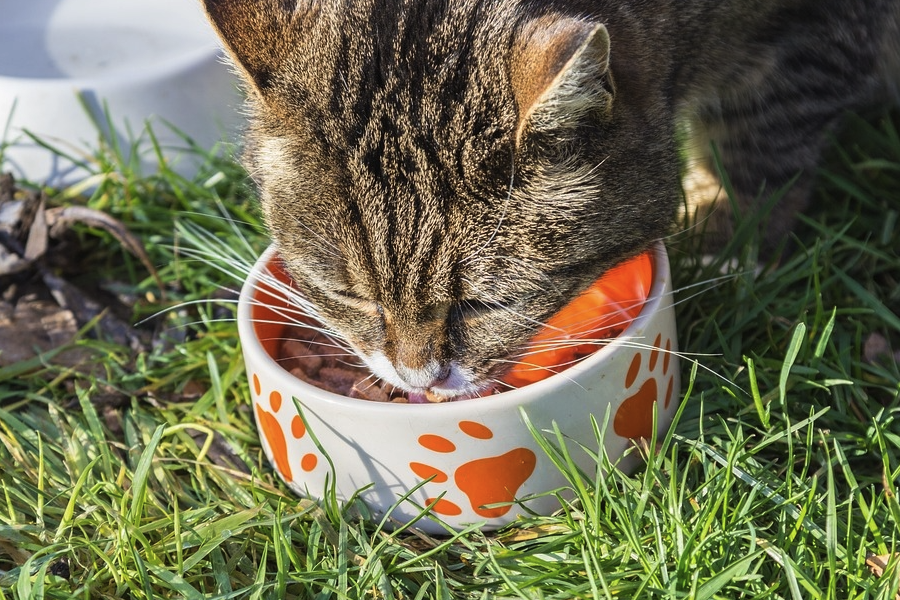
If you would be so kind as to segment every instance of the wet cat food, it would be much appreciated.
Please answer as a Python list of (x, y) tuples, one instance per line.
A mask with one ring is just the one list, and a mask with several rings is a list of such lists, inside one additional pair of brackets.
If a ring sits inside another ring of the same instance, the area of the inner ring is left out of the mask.
[(295, 326), (287, 329), (279, 348), (279, 364), (294, 376), (301, 380), (331, 392), (345, 396), (373, 401), (403, 403), (409, 402), (404, 392), (376, 378), (363, 366), (354, 362), (354, 357), (338, 347), (331, 339), (314, 329), (306, 327)]

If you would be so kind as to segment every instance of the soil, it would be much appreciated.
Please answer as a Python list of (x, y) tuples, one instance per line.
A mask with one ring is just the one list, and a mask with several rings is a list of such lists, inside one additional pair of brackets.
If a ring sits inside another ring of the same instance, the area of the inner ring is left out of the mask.
[(77, 235), (70, 228), (77, 223), (109, 232), (143, 262), (149, 263), (141, 243), (122, 223), (103, 213), (83, 206), (51, 206), (51, 199), (42, 191), (19, 187), (11, 174), (0, 174), (0, 367), (18, 365), (26, 372), (31, 360), (36, 368), (45, 363), (90, 370), (91, 351), (75, 344), (81, 330), (90, 324), (88, 335), (140, 351), (152, 343), (153, 332), (147, 328), (135, 328), (131, 322), (136, 298), (116, 293), (116, 288), (128, 288), (113, 281), (87, 277), (91, 270), (86, 264), (93, 250), (91, 238)]

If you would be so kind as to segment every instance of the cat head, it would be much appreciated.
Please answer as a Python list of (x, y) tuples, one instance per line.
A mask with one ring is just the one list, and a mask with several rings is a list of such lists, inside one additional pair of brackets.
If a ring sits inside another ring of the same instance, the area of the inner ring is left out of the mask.
[(652, 109), (664, 102), (650, 97), (650, 84), (633, 65), (622, 65), (625, 80), (614, 79), (616, 46), (601, 20), (510, 2), (394, 0), (347, 1), (205, 0), (206, 10), (246, 84), (251, 116), (247, 137), (246, 165), (259, 186), (264, 219), (289, 272), (324, 322), (351, 345), (377, 375), (403, 389), (452, 396), (476, 392), (496, 380), (545, 321), (614, 264), (641, 251), (666, 231), (676, 203), (677, 176), (670, 132), (653, 126)]

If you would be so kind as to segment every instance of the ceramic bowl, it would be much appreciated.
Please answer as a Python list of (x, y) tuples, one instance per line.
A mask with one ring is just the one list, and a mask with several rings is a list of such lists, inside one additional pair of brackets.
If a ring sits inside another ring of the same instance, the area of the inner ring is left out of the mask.
[[(139, 139), (140, 160), (145, 170), (157, 167), (156, 155), (144, 127), (148, 119), (167, 159), (182, 173), (189, 174), (195, 166), (183, 151), (187, 144), (166, 123), (173, 125), (206, 149), (235, 133), (240, 122), (239, 108), (241, 101), (233, 76), (222, 62), (218, 42), (198, 3), (190, 0), (33, 0), (3, 3), (0, 20), (0, 149), (5, 145), (3, 168), (20, 178), (57, 186), (71, 184), (88, 174), (76, 165), (98, 147), (98, 130), (126, 151)], [(71, 156), (73, 160), (57, 155), (35, 142), (29, 133)], [(107, 124), (107, 114), (112, 118), (112, 129)]]
[[(264, 451), (280, 477), (298, 494), (312, 498), (326, 498), (332, 491), (342, 500), (358, 493), (377, 519), (388, 513), (399, 523), (409, 523), (431, 533), (447, 532), (438, 519), (455, 530), (474, 524), (492, 530), (531, 512), (546, 515), (560, 508), (558, 499), (545, 493), (566, 486), (565, 478), (538, 443), (531, 430), (552, 441), (554, 426), (567, 438), (567, 448), (577, 465), (587, 473), (597, 474), (597, 464), (588, 451), (596, 453), (599, 444), (593, 421), (598, 424), (608, 456), (614, 461), (622, 457), (638, 438), (662, 434), (671, 422), (679, 393), (679, 370), (669, 265), (664, 245), (658, 244), (650, 251), (652, 274), (648, 297), (639, 314), (617, 338), (563, 372), (513, 390), (480, 398), (432, 404), (399, 404), (368, 401), (337, 395), (299, 380), (279, 366), (277, 345), (285, 332), (284, 315), (290, 304), (265, 281), (289, 282), (272, 247), (257, 261), (241, 291), (237, 319), (256, 420)], [(422, 517), (422, 507), (431, 506), (429, 516)], [(640, 460), (630, 452), (631, 467)], [(657, 429), (652, 431), (655, 405)]]

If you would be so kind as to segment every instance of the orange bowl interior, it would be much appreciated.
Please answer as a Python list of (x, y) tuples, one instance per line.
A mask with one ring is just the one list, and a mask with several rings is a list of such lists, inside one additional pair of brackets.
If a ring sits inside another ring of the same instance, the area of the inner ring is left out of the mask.
[[(251, 301), (250, 316), (255, 336), (269, 356), (276, 361), (280, 359), (279, 347), (287, 327), (288, 320), (284, 315), (294, 315), (296, 311), (283, 292), (262, 281), (258, 281)], [(266, 265), (268, 272), (284, 285), (291, 286), (292, 280), (289, 274), (284, 270), (281, 260), (275, 254)]]
[(514, 387), (520, 387), (546, 378), (565, 369), (598, 349), (604, 342), (616, 338), (638, 316), (648, 296), (652, 280), (652, 259), (648, 251), (620, 264), (608, 271), (589, 288), (549, 320), (546, 325), (531, 341), (525, 354), (503, 379), (504, 383)]

